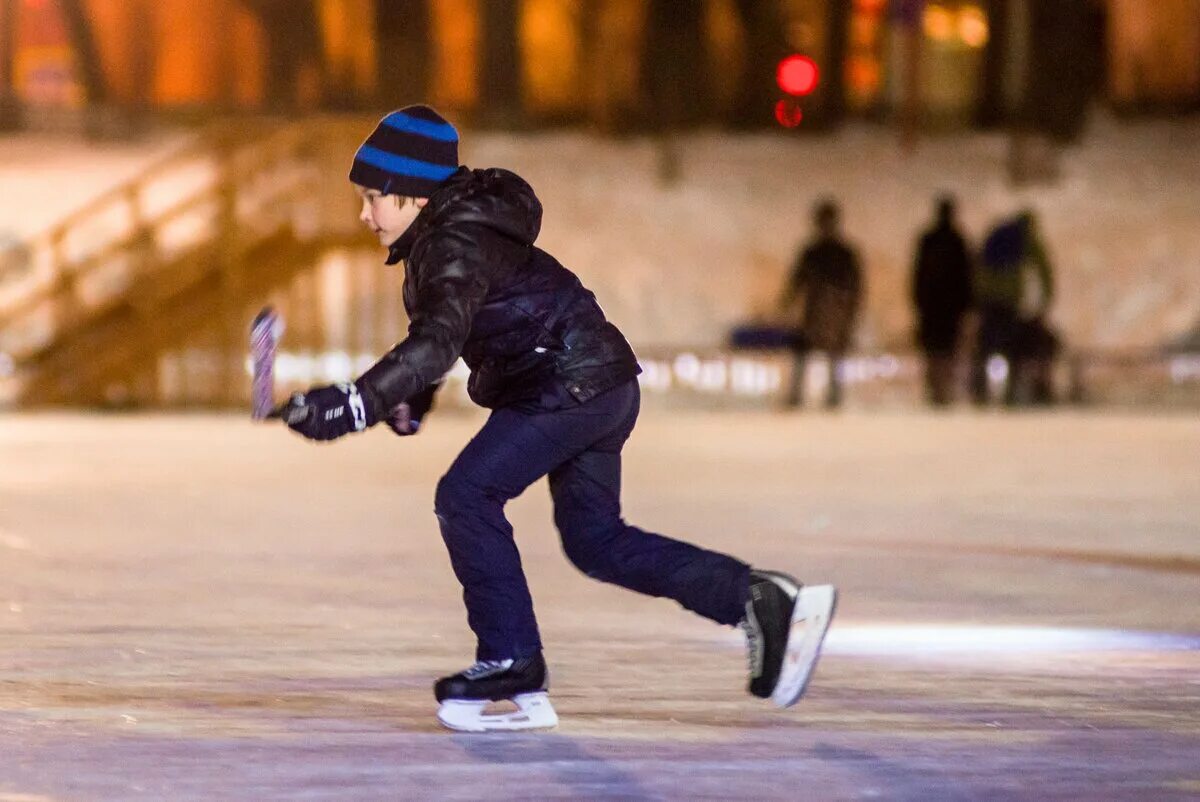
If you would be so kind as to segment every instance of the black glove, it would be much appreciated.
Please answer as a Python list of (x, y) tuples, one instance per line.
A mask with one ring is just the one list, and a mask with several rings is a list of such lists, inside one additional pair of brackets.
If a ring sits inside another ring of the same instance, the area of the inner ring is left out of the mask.
[(410, 436), (417, 433), (423, 418), (433, 406), (433, 400), (440, 386), (440, 382), (431, 385), (421, 392), (394, 408), (386, 421), (394, 433), (400, 436)]
[(374, 401), (369, 393), (362, 393), (356, 384), (341, 383), (335, 385), (313, 388), (306, 392), (294, 394), (289, 401), (277, 410), (278, 414), (292, 430), (311, 440), (324, 441), (334, 440), (352, 432), (362, 431), (378, 422), (378, 416)]

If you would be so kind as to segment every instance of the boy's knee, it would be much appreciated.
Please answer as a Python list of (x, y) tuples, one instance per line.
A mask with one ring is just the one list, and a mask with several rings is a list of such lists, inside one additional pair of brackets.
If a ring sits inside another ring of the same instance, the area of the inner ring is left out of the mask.
[(583, 544), (578, 541), (564, 538), (563, 542), (564, 552), (569, 560), (579, 571), (592, 578), (603, 580), (607, 573), (599, 552), (593, 546)]
[(589, 524), (565, 524), (559, 521), (559, 528), (565, 555), (576, 568), (590, 577), (604, 581), (611, 580), (612, 568), (613, 542), (624, 526), (619, 518), (608, 521), (594, 521)]
[(446, 474), (438, 481), (435, 492), (434, 507), (435, 515), (440, 518), (444, 518), (470, 504), (481, 495), (479, 489), (474, 487), (471, 482), (459, 473), (452, 471)]

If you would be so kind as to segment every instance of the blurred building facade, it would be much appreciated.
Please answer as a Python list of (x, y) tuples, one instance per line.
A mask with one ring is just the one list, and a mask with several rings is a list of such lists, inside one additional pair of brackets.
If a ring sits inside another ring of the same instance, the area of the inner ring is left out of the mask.
[[(136, 113), (376, 109), (419, 100), (432, 101), (466, 120), (506, 126), (588, 122), (612, 130), (646, 128), (661, 122), (770, 126), (780, 93), (774, 82), (775, 64), (790, 52), (808, 55), (821, 67), (822, 81), (800, 105), (815, 131), (852, 116), (887, 120), (903, 117), (915, 96), (924, 126), (943, 127), (1001, 123), (1019, 115), (1025, 92), (1045, 73), (1060, 93), (1069, 90), (1132, 112), (1200, 108), (1200, 0), (641, 0), (150, 0), (0, 0), (0, 113), (18, 106), (34, 114), (101, 106)], [(1070, 80), (1055, 72), (1066, 60), (1074, 65)]]

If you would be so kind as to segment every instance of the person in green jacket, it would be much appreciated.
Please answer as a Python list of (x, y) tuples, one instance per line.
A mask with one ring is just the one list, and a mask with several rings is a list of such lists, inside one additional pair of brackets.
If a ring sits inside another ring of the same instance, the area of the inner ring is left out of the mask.
[(1054, 296), (1053, 270), (1033, 210), (1024, 210), (1015, 217), (997, 224), (987, 237), (973, 278), (973, 293), (979, 316), (976, 350), (972, 367), (971, 390), (975, 404), (984, 405), (989, 401), (987, 364), (996, 355), (1004, 357), (1009, 367), (1005, 404), (1014, 405), (1018, 402), (1022, 379), (1033, 374), (1035, 397), (1048, 396), (1049, 369), (1046, 357), (1053, 354), (1057, 344), (1044, 321)]

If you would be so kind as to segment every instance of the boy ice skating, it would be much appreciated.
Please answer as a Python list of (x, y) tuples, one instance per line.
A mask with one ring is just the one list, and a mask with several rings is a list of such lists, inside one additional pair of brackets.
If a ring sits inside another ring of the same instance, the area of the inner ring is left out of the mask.
[[(470, 369), (469, 395), (492, 413), (436, 486), (435, 511), (478, 643), (474, 665), (435, 684), (439, 721), (457, 731), (512, 730), (554, 726), (558, 719), (547, 695), (548, 675), (530, 595), (504, 506), (542, 476), (549, 476), (555, 519), (567, 557), (588, 576), (646, 594), (673, 599), (684, 607), (721, 624), (742, 626), (748, 639), (751, 693), (786, 708), (803, 693), (834, 610), (835, 592), (831, 586), (806, 587), (783, 573), (756, 570), (733, 558), (630, 526), (620, 517), (620, 454), (639, 413), (638, 363), (630, 347), (576, 276), (535, 245), (543, 210), (529, 184), (503, 169), (473, 170), (458, 164), (458, 132), (431, 108), (412, 105), (387, 116), (357, 151), (349, 177), (362, 199), (361, 219), (389, 249), (388, 264), (405, 263), (403, 297), (410, 324), (407, 337), (353, 383), (316, 388), (295, 396), (278, 411), (293, 430), (312, 440), (330, 440), (386, 422), (399, 436), (416, 434), (444, 374), (461, 355)], [(511, 714), (486, 714), (489, 701), (512, 700), (520, 709)]]

